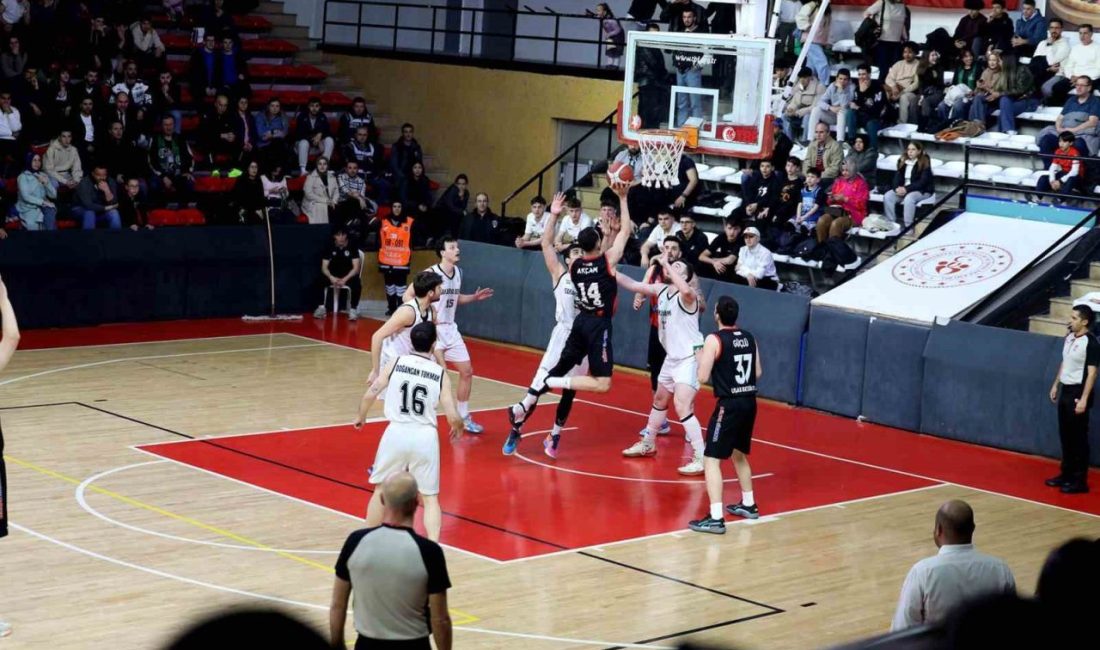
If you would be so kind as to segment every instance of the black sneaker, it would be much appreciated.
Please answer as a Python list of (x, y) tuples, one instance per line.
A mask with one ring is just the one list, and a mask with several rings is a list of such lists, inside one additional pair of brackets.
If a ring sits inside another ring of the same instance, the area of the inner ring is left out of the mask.
[(720, 519), (714, 519), (709, 516), (702, 519), (689, 521), (689, 528), (696, 532), (715, 534), (724, 534), (726, 530), (724, 521)]
[(1061, 485), (1060, 491), (1065, 494), (1083, 494), (1089, 492), (1089, 487), (1085, 481), (1081, 480), (1082, 481), (1067, 481)]
[(1045, 484), (1050, 487), (1059, 488), (1067, 483), (1067, 478), (1062, 474), (1053, 477), (1046, 480)]
[(758, 505), (746, 506), (739, 502), (737, 504), (726, 506), (726, 510), (730, 515), (751, 519), (759, 519)]

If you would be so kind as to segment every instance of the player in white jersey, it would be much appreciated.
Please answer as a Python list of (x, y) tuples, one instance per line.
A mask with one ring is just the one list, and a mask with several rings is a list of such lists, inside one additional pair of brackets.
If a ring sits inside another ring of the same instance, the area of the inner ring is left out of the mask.
[[(433, 304), (439, 301), (442, 290), (442, 282), (439, 276), (428, 271), (423, 271), (416, 276), (411, 286), (414, 298), (402, 304), (379, 329), (372, 334), (370, 351), (372, 364), (368, 384), (372, 384), (379, 374), (381, 369), (398, 356), (412, 353), (413, 349), (410, 340), (411, 329), (417, 324), (427, 321), (434, 322), (436, 318)], [(442, 357), (437, 357), (442, 364)]]
[[(583, 248), (575, 242), (566, 250), (566, 264), (562, 263), (555, 250), (553, 230), (545, 229), (540, 244), (546, 267), (550, 275), (555, 301), (555, 325), (540, 364), (527, 392), (526, 419), (534, 410), (549, 372), (559, 361), (577, 314), (576, 302), (576, 290), (568, 271), (568, 264), (584, 254)], [(544, 452), (552, 458), (557, 458), (560, 433), (566, 422), (575, 396), (575, 390), (564, 389), (558, 405), (553, 429), (544, 440)], [(513, 454), (521, 438), (522, 422), (518, 422), (509, 408), (512, 427), (501, 451), (506, 455)], [(567, 373), (568, 377), (587, 374), (587, 359)], [(559, 192), (553, 199), (551, 210), (560, 212), (566, 196)]]
[[(423, 322), (413, 327), (410, 336), (413, 353), (393, 358), (363, 396), (354, 425), (358, 430), (377, 398), (385, 393), (384, 414), (389, 423), (378, 446), (370, 479), (371, 484), (378, 485), (395, 473), (407, 471), (415, 477), (424, 505), (424, 523), (430, 540), (439, 541), (441, 525), (441, 510), (438, 499), (440, 470), (437, 407), (441, 406), (450, 425), (452, 442), (458, 440), (463, 432), (463, 423), (456, 410), (446, 369), (431, 358), (431, 350), (436, 341), (436, 328), (433, 323)], [(381, 525), (383, 513), (380, 490), (376, 488), (369, 503), (366, 518), (367, 528)]]
[(656, 456), (655, 437), (660, 425), (667, 417), (668, 402), (671, 398), (693, 450), (693, 460), (677, 470), (683, 475), (702, 475), (704, 445), (701, 426), (694, 414), (694, 400), (699, 387), (697, 373), (698, 363), (697, 352), (703, 345), (704, 340), (699, 328), (699, 299), (689, 284), (694, 275), (691, 265), (681, 259), (671, 263), (662, 254), (659, 258), (667, 284), (643, 284), (620, 274), (618, 281), (627, 290), (658, 297), (659, 339), (667, 354), (661, 368), (645, 435), (642, 439), (623, 451), (624, 457)]
[[(460, 374), (457, 391), (458, 409), (465, 422), (466, 430), (472, 434), (480, 434), (484, 429), (470, 417), (468, 403), (472, 387), (473, 371), (468, 351), (455, 322), (455, 312), (458, 306), (472, 302), (487, 300), (493, 296), (492, 288), (479, 288), (472, 294), (461, 294), (461, 271), (457, 265), (460, 259), (460, 250), (458, 240), (452, 237), (443, 237), (437, 246), (437, 253), (441, 262), (427, 269), (443, 278), (442, 294), (436, 308), (436, 320), (438, 336), (437, 350), (441, 351), (445, 361)], [(410, 291), (406, 291), (405, 300), (412, 298)]]

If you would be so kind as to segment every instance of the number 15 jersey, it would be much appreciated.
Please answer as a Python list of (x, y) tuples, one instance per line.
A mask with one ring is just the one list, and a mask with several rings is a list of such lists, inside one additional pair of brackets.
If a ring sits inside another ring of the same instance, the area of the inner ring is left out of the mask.
[(712, 381), (715, 397), (721, 399), (736, 397), (753, 397), (757, 394), (756, 359), (757, 351), (755, 337), (748, 332), (740, 329), (721, 329), (713, 334), (719, 338), (720, 350), (712, 371)]
[(437, 427), (437, 410), (442, 384), (444, 370), (434, 361), (417, 354), (411, 354), (398, 357), (386, 389), (384, 415), (391, 424), (429, 426), (433, 429)]
[(570, 268), (570, 277), (577, 291), (577, 306), (580, 312), (609, 319), (614, 315), (617, 299), (618, 287), (614, 272), (611, 268), (605, 255), (600, 255), (591, 259), (582, 257), (575, 260)]

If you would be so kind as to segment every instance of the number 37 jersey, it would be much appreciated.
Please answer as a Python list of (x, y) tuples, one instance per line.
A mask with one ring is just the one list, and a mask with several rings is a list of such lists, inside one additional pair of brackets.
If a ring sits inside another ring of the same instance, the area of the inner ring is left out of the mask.
[(393, 371), (390, 376), (385, 395), (384, 415), (391, 424), (406, 425), (422, 425), (437, 428), (437, 412), (444, 370), (433, 360), (414, 354), (399, 356)]
[(617, 298), (618, 285), (614, 274), (604, 254), (591, 259), (582, 257), (575, 260), (570, 268), (570, 277), (576, 289), (577, 295), (577, 306), (580, 312), (604, 318), (611, 318), (614, 314)]
[(712, 371), (712, 381), (715, 397), (719, 399), (734, 397), (753, 397), (757, 394), (756, 360), (757, 348), (754, 336), (748, 332), (740, 329), (720, 329), (714, 335), (718, 337), (721, 347)]

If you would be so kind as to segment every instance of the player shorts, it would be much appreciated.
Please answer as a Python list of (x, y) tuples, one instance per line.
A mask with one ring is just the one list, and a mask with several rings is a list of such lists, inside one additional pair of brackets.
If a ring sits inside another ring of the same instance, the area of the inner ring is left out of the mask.
[[(571, 326), (560, 324), (555, 325), (533, 381), (531, 385), (537, 388), (543, 385), (550, 371), (560, 360), (571, 330)], [(565, 374), (566, 377), (583, 376), (588, 373), (588, 362), (585, 358), (581, 363)]]
[(582, 313), (575, 319), (561, 356), (561, 361), (577, 365), (587, 358), (589, 369), (589, 374), (594, 377), (612, 377), (614, 363), (612, 339), (612, 320), (608, 318)]
[(729, 459), (735, 449), (747, 455), (750, 453), (751, 442), (757, 407), (755, 397), (734, 397), (718, 400), (706, 430), (704, 456), (719, 459)]
[(439, 435), (437, 429), (431, 426), (401, 425), (390, 424), (384, 432), (377, 450), (370, 479), (371, 484), (380, 484), (393, 474), (407, 470), (416, 479), (419, 493), (430, 496), (439, 494), (440, 453), (439, 446)]
[(448, 362), (461, 363), (470, 361), (470, 356), (464, 340), (459, 332), (456, 324), (452, 323), (439, 323), (437, 326), (437, 341), (435, 347), (443, 353), (444, 360)]
[(658, 385), (663, 387), (670, 392), (674, 392), (675, 384), (682, 384), (690, 386), (695, 390), (699, 390), (698, 375), (698, 365), (697, 356), (693, 356), (680, 359), (666, 358), (662, 364), (658, 378)]
[(8, 495), (7, 490), (6, 467), (3, 457), (4, 443), (2, 430), (0, 430), (0, 539), (8, 534)]

